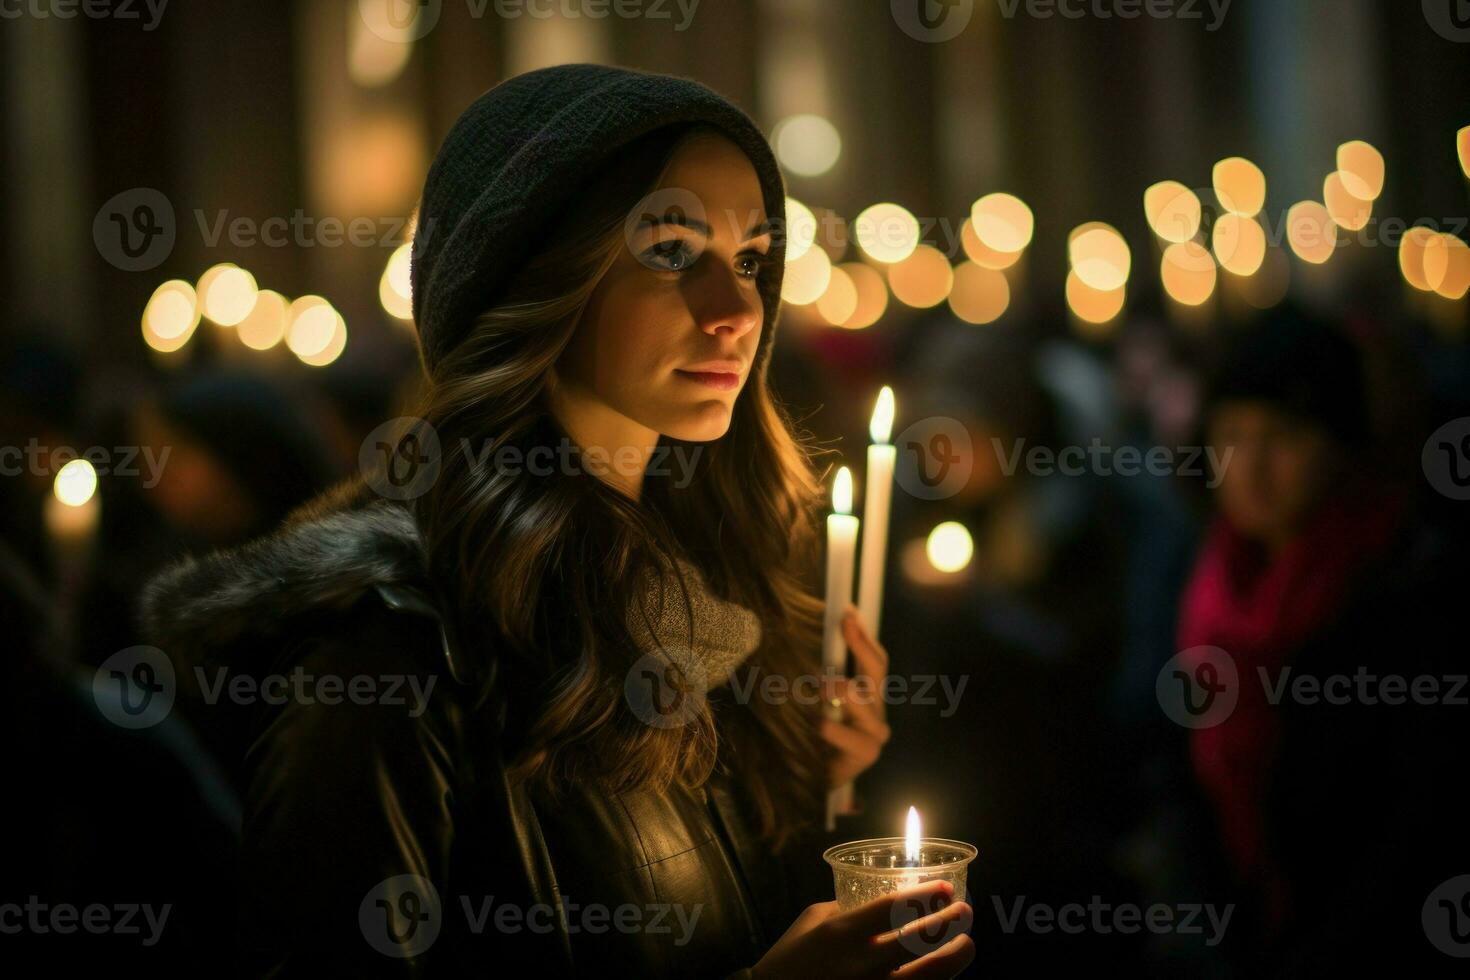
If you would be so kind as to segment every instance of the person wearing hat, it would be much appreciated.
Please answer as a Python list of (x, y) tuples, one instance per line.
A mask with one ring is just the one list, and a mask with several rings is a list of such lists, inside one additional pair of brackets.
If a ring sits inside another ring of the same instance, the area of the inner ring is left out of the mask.
[[(827, 792), (875, 761), (889, 732), (875, 708), (829, 684), (846, 716), (830, 722), (795, 680), (817, 676), (822, 604), (805, 589), (815, 567), (820, 483), (804, 444), (767, 385), (785, 255), (784, 181), (763, 133), (741, 109), (692, 79), (579, 63), (524, 73), (485, 92), (455, 123), (430, 167), (419, 208), (410, 268), (427, 395), (412, 416), (386, 423), (363, 443), (362, 475), (296, 511), (275, 533), (236, 550), (184, 561), (147, 584), (141, 612), (155, 644), (179, 665), (182, 705), (232, 748), (244, 809), (240, 935), (243, 967), (254, 975), (563, 975), (665, 977), (952, 977), (973, 959), (970, 906), (937, 881), (845, 913), (800, 893), (791, 870), (821, 861), (812, 835)], [(305, 676), (284, 699), (208, 699), (219, 678), (260, 685), (281, 676)], [(850, 615), (844, 630), (859, 673), (881, 681), (887, 653)]]
[(1457, 625), (1449, 615), (1463, 575), (1435, 531), (1418, 520), (1408, 493), (1375, 461), (1367, 373), (1357, 345), (1340, 326), (1289, 302), (1229, 335), (1208, 388), (1204, 414), (1209, 445), (1220, 460), (1215, 517), (1203, 540), (1181, 600), (1177, 642), (1181, 667), (1159, 681), (1190, 700), (1198, 721), (1188, 728), (1189, 758), (1208, 816), (1204, 847), (1190, 857), (1219, 867), (1221, 895), (1239, 909), (1223, 947), (1243, 977), (1325, 975), (1351, 970), (1433, 976), (1445, 959), (1426, 939), (1420, 911), (1433, 888), (1468, 857), (1446, 779), (1465, 740), (1464, 708), (1394, 694), (1393, 687), (1465, 674)]

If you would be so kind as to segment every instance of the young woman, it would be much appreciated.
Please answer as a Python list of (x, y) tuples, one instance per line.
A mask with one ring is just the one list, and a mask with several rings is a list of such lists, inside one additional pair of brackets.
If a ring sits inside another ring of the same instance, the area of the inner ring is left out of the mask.
[[(263, 974), (522, 975), (521, 969), (599, 976), (950, 977), (972, 960), (969, 906), (938, 883), (841, 914), (832, 901), (810, 905), (791, 923), (789, 870), (821, 860), (810, 833), (829, 787), (845, 783), (875, 760), (889, 731), (872, 705), (847, 703), (843, 722), (824, 721), (813, 698), (770, 696), (760, 677), (816, 678), (821, 606), (805, 588), (814, 567), (819, 480), (766, 384), (784, 260), (784, 186), (768, 144), (743, 112), (702, 85), (683, 79), (592, 65), (569, 65), (522, 74), (485, 93), (457, 122), (431, 167), (419, 211), (413, 262), (414, 309), (428, 381), (423, 406), (388, 435), (364, 443), (365, 477), (304, 508), (267, 540), (171, 569), (148, 587), (145, 611), (165, 652), (196, 667), (204, 702), (219, 679), (293, 677), (292, 694), (234, 712), (244, 810), (242, 944), (248, 969)], [(887, 655), (850, 615), (844, 630), (859, 673), (881, 680)], [(221, 730), (226, 709), (203, 707), (203, 722)]]

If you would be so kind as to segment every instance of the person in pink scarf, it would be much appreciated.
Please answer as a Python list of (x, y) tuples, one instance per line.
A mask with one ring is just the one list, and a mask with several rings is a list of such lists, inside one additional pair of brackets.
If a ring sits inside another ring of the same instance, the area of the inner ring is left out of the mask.
[(1218, 850), (1246, 909), (1252, 956), (1293, 977), (1307, 960), (1320, 968), (1323, 955), (1351, 960), (1385, 950), (1388, 935), (1415, 937), (1419, 906), (1436, 881), (1432, 867), (1421, 882), (1417, 848), (1430, 846), (1422, 819), (1433, 785), (1434, 727), (1447, 717), (1445, 705), (1385, 704), (1378, 688), (1353, 678), (1424, 673), (1411, 667), (1440, 648), (1424, 630), (1435, 615), (1414, 610), (1447, 581), (1417, 560), (1407, 494), (1374, 471), (1364, 370), (1356, 346), (1338, 328), (1287, 306), (1232, 338), (1212, 386), (1205, 418), (1209, 443), (1224, 462), (1215, 516), (1206, 533), (1181, 601), (1177, 642), (1184, 668), (1199, 677), (1226, 678), (1238, 695), (1232, 708), (1189, 732), (1189, 752), (1195, 777), (1212, 813)]

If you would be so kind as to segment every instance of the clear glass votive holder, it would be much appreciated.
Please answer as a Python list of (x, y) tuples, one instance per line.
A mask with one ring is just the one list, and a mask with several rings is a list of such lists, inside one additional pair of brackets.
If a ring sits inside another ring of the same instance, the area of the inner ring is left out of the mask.
[(907, 865), (905, 837), (889, 837), (864, 840), (837, 845), (826, 850), (822, 856), (833, 868), (835, 895), (840, 910), (846, 911), (882, 895), (916, 886), (937, 879), (951, 882), (956, 900), (963, 900), (965, 893), (968, 864), (978, 855), (974, 845), (946, 839), (921, 838), (917, 863)]

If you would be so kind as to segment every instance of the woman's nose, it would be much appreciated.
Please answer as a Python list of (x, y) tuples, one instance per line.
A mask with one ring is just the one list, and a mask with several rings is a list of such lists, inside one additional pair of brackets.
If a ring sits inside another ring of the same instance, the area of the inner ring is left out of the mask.
[(698, 295), (690, 298), (700, 329), (713, 335), (726, 335), (730, 340), (738, 339), (760, 325), (762, 314), (761, 296), (748, 285), (743, 284), (732, 270), (722, 270), (705, 278), (695, 288)]

